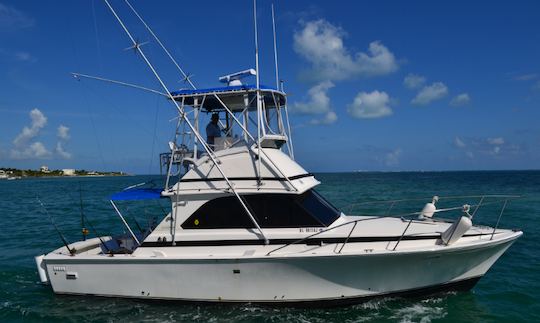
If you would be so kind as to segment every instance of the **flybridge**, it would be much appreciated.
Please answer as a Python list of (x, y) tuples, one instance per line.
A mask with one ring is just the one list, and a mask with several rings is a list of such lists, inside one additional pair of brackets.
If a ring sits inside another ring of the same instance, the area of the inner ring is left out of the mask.
[(219, 99), (223, 100), (232, 111), (240, 111), (246, 108), (251, 111), (257, 110), (256, 95), (259, 90), (263, 105), (267, 108), (274, 108), (286, 106), (286, 94), (271, 87), (263, 85), (259, 89), (254, 85), (241, 84), (241, 85), (220, 87), (201, 89), (187, 89), (171, 92), (171, 94), (176, 101), (181, 102), (183, 101), (185, 105), (194, 106), (192, 105), (202, 104), (201, 109), (207, 111), (225, 111), (225, 107), (219, 101)]

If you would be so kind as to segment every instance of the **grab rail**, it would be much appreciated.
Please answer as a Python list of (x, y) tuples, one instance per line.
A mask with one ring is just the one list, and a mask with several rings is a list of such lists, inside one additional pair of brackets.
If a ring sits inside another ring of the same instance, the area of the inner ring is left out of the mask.
[[(405, 221), (404, 217), (415, 216), (422, 214), (422, 212), (415, 212), (393, 215), (389, 215), (390, 211), (396, 203), (408, 201), (417, 201), (421, 199), (403, 199), (399, 200), (377, 201), (361, 203), (361, 204), (378, 203), (386, 202), (391, 204), (385, 216), (377, 216), (373, 215), (369, 218), (355, 220), (340, 224), (317, 232), (305, 237), (286, 244), (270, 251), (265, 256), (290, 246), (302, 243), (311, 239), (321, 234), (352, 224), (354, 225), (349, 232), (347, 237), (337, 253), (340, 253), (349, 241), (352, 234), (358, 223), (377, 219), (401, 217), (403, 221)], [(509, 200), (520, 198), (520, 196), (514, 195), (473, 195), (471, 196), (440, 197), (439, 200), (444, 199), (481, 198), (480, 199), (479, 203), (470, 205), (470, 208), (475, 208), (472, 215), (473, 216), (477, 213), (478, 209), (482, 206), (497, 204), (503, 202), (504, 203), (496, 224), (491, 235), (492, 240), (498, 226), (507, 204)], [(414, 217), (409, 220), (407, 225), (398, 239), (392, 251), (395, 251), (400, 242), (407, 236), (410, 236), (405, 234), (415, 219)], [(455, 207), (434, 210), (434, 213), (440, 213), (455, 210), (462, 210), (463, 206)], [(487, 198), (500, 198), (499, 200), (488, 202), (483, 201)], [(431, 200), (431, 198), (422, 199), (422, 200)]]

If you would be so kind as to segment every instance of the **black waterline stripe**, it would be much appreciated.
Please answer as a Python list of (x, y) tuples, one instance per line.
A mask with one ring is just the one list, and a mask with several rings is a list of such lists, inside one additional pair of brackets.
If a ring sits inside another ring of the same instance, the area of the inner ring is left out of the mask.
[[(223, 181), (226, 179), (222, 178), (197, 178), (193, 179), (181, 179), (180, 182), (206, 182), (219, 181)], [(255, 181), (259, 180), (257, 177), (230, 177), (229, 180), (234, 181), (242, 181), (251, 180)], [(311, 173), (305, 173), (307, 174), (302, 174), (289, 177), (288, 179), (290, 180), (294, 180), (307, 177), (310, 177), (315, 176)], [(268, 177), (264, 177), (260, 180), (266, 181), (284, 181), (288, 180), (286, 178)]]
[[(184, 247), (205, 246), (223, 246), (246, 245), (265, 245), (264, 240), (258, 240), (249, 239), (245, 240), (208, 240), (186, 241), (176, 241), (174, 246), (173, 246), (171, 242), (143, 242), (141, 247)], [(361, 242), (371, 242), (398, 241), (401, 236), (389, 236), (387, 237), (352, 237), (348, 239), (346, 237), (332, 238), (313, 238), (296, 244), (317, 245), (322, 243), (326, 244), (343, 243), (347, 240), (348, 243)], [(439, 239), (441, 235), (432, 235), (428, 236), (404, 236), (400, 241), (422, 240)], [(300, 239), (270, 239), (269, 244), (272, 245), (277, 245), (292, 244)], [(491, 233), (487, 234), (475, 234), (465, 235), (462, 237), (474, 237), (478, 236), (491, 235)]]

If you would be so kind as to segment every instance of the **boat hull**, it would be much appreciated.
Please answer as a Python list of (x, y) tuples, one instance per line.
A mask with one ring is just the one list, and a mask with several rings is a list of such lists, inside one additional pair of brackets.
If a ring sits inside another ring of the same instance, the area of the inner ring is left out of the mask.
[(45, 259), (49, 280), (55, 293), (148, 299), (157, 299), (202, 302), (243, 302), (298, 305), (303, 304), (333, 305), (356, 303), (375, 297), (394, 295), (412, 295), (427, 294), (442, 290), (469, 289), (480, 279), (515, 240), (515, 238), (470, 248), (420, 252), (399, 252), (380, 254), (317, 256), (220, 259), (189, 259), (155, 258), (139, 259), (129, 256), (102, 257), (98, 259), (82, 259), (78, 257), (67, 257), (63, 259)]

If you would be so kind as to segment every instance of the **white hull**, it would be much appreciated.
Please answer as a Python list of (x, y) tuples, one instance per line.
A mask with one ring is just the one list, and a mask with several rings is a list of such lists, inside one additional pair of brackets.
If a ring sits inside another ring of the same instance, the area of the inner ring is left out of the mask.
[(246, 258), (207, 259), (141, 258), (130, 255), (117, 255), (110, 257), (83, 258), (66, 256), (46, 259), (46, 265), (50, 283), (56, 293), (151, 299), (214, 302), (241, 302), (284, 303), (357, 300), (364, 298), (446, 286), (479, 279), (522, 233), (518, 232), (501, 240), (495, 240), (468, 247), (455, 248), (451, 247), (420, 251), (401, 251), (377, 253), (327, 255), (274, 256)]

